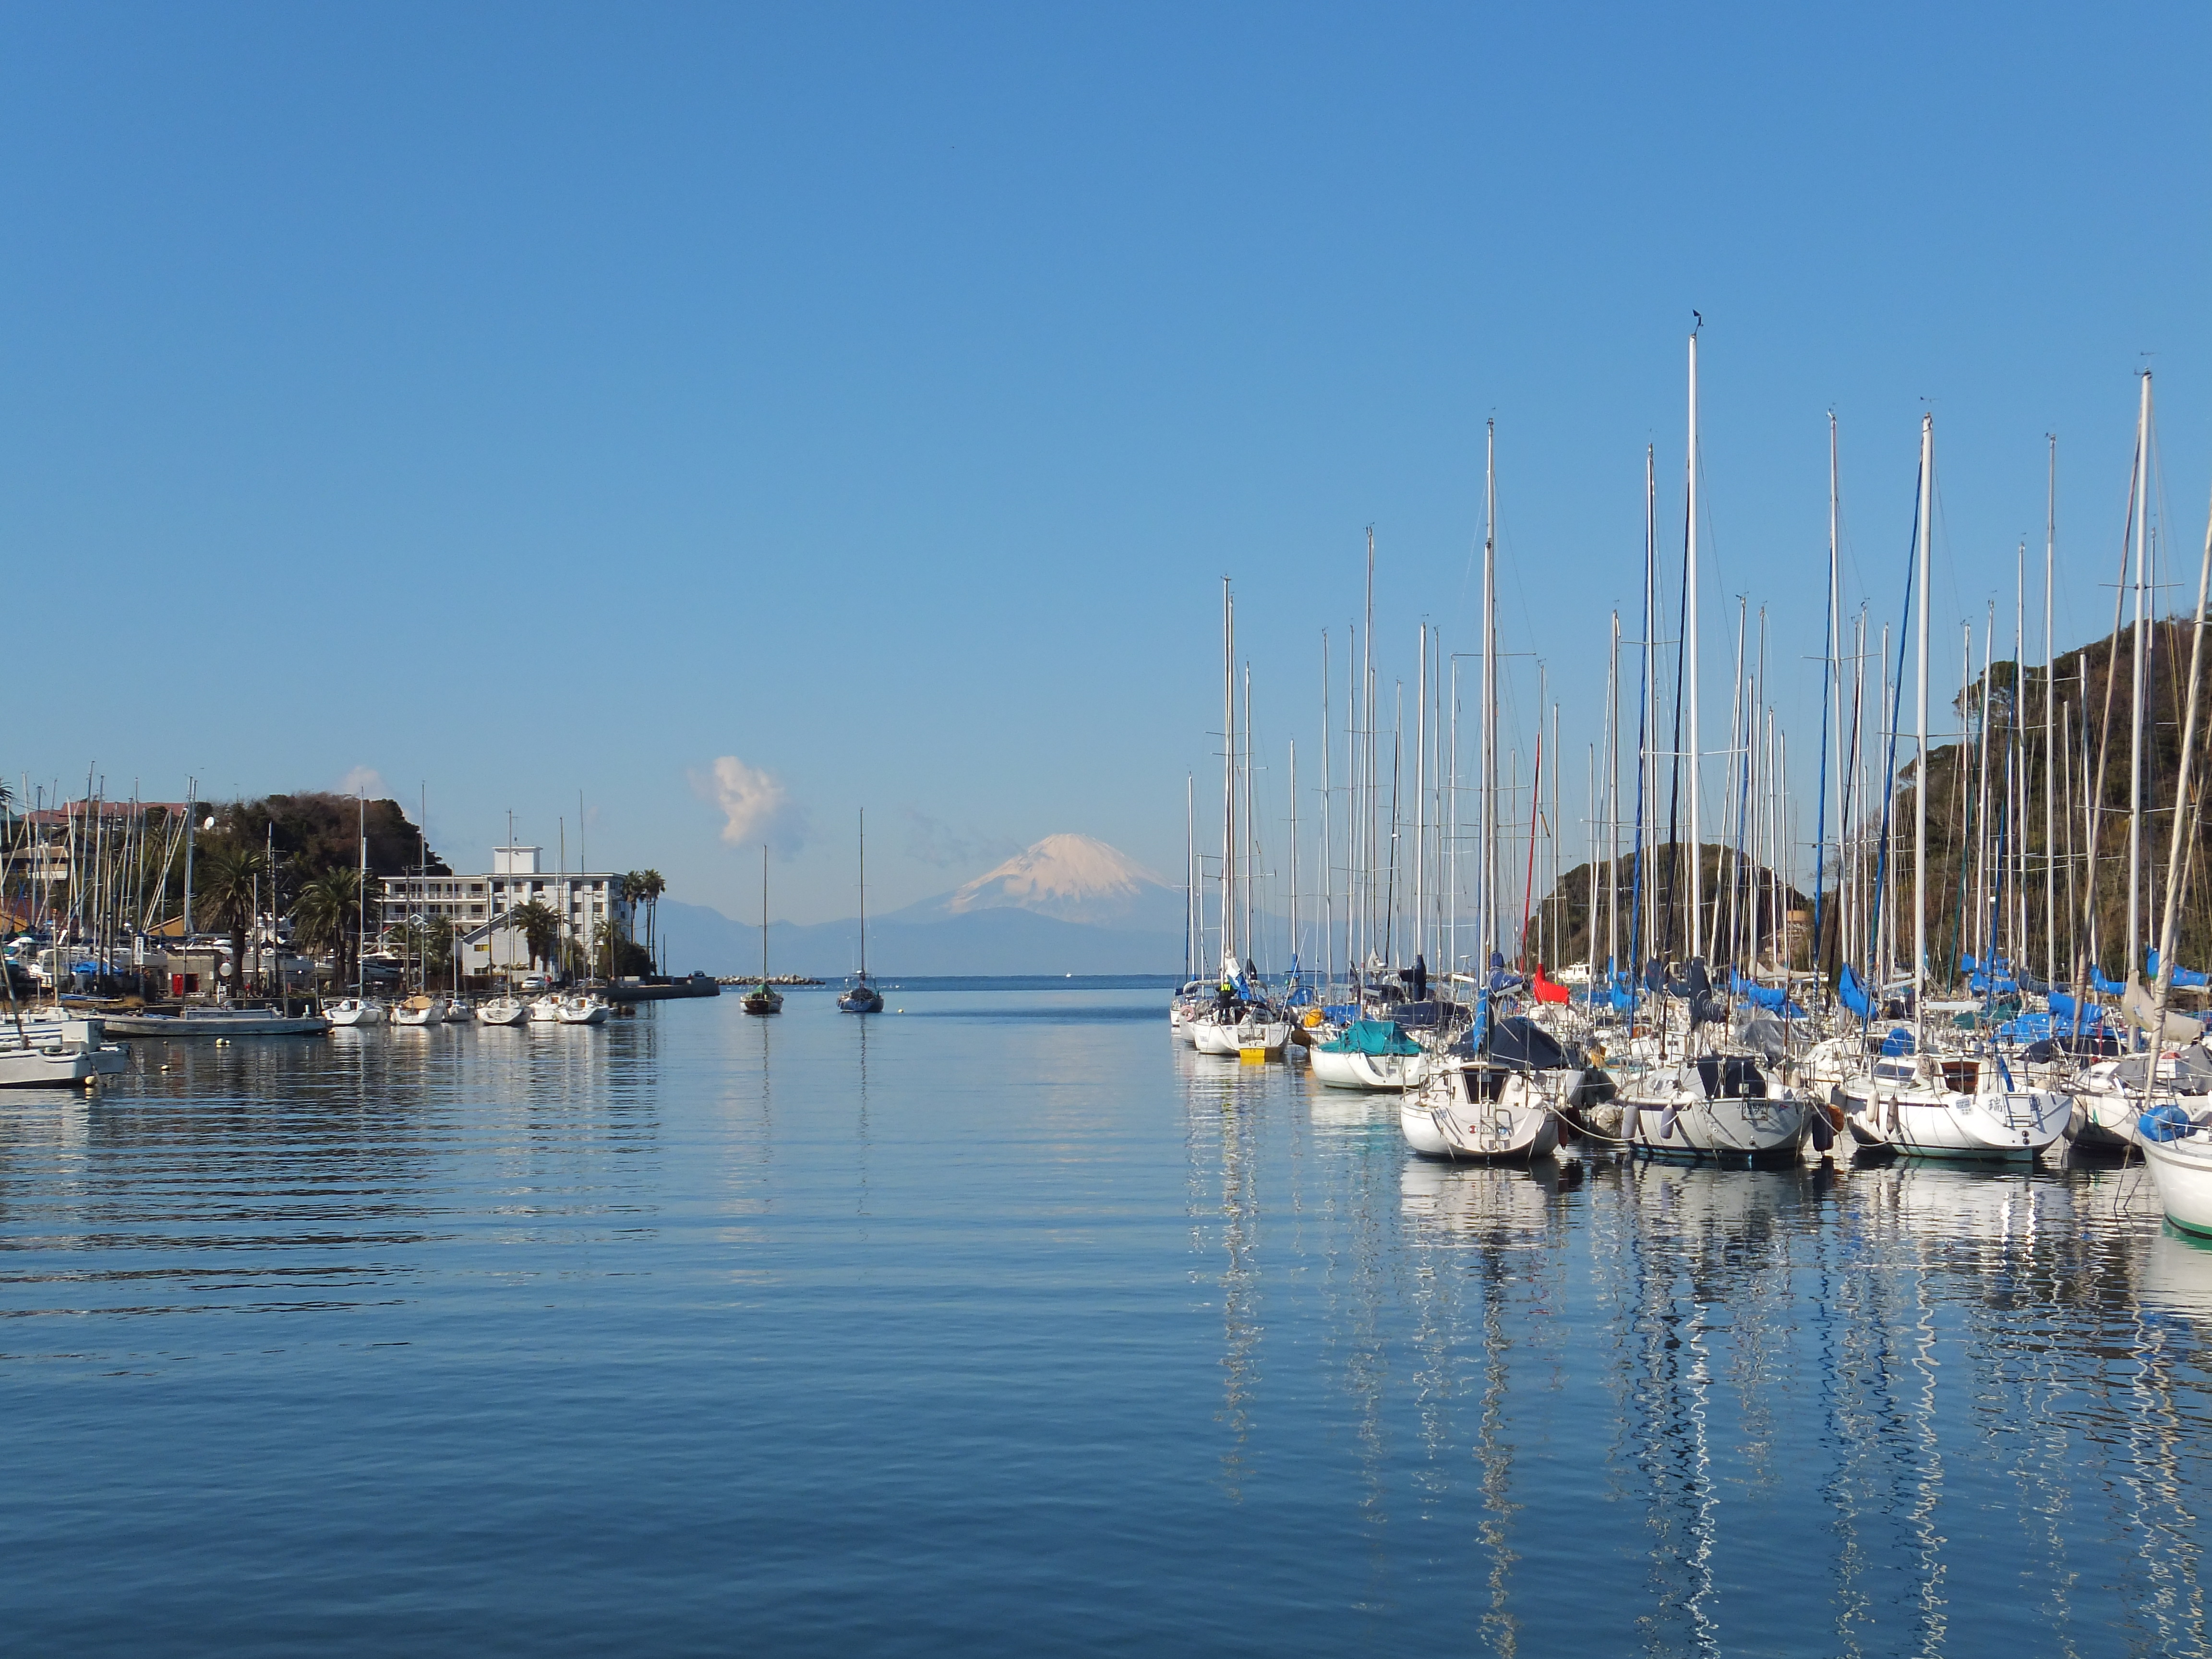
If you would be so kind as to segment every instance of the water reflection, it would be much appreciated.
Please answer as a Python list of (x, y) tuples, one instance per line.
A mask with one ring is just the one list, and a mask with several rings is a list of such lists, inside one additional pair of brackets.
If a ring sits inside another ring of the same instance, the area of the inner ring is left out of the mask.
[(653, 1206), (625, 1163), (653, 1145), (654, 1025), (643, 1018), (605, 1032), (587, 1028), (341, 1030), (330, 1038), (131, 1044), (130, 1069), (90, 1099), (27, 1100), (0, 1120), (0, 1285), (8, 1314), (269, 1313), (339, 1310), (404, 1298), (431, 1248), (488, 1220), (505, 1244), (600, 1240), (637, 1227)]
[[(2212, 1319), (2212, 1248), (2160, 1231), (2124, 1172), (1822, 1164), (1747, 1172), (1615, 1159), (1532, 1170), (1427, 1164), (1404, 1152), (1391, 1099), (1322, 1090), (1296, 1076), (1183, 1059), (1176, 1066), (1184, 1103), (1192, 1238), (1220, 1296), (1223, 1466), (1234, 1491), (1264, 1436), (1255, 1414), (1265, 1332), (1295, 1325), (1308, 1302), (1324, 1328), (1316, 1382), (1347, 1412), (1370, 1604), (1388, 1608), (1445, 1563), (1484, 1651), (1542, 1648), (1562, 1559), (1609, 1561), (1579, 1634), (1659, 1655), (1756, 1648), (1860, 1654), (1982, 1652), (2001, 1628), (2021, 1651), (2093, 1651), (2118, 1611), (2137, 1651), (2197, 1651), (2205, 1641), (2196, 1508), (2205, 1474), (2187, 1426), (2203, 1417), (2203, 1343)], [(1572, 1507), (1573, 1547), (1561, 1556), (1561, 1491), (1587, 1488), (1609, 1500)], [(1297, 1386), (1289, 1350), (1270, 1361), (1267, 1399)], [(1414, 1549), (1406, 1526), (1439, 1532)]]

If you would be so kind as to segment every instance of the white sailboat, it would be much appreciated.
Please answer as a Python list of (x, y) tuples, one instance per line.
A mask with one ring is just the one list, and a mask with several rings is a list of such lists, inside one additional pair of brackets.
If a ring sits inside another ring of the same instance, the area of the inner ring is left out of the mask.
[(325, 1006), (324, 1012), (334, 1027), (349, 1028), (378, 1025), (386, 1022), (386, 1009), (381, 1002), (368, 997), (365, 991), (366, 908), (370, 878), (365, 822), (365, 796), (357, 796), (358, 840), (360, 857), (357, 896), (356, 983), (353, 995)]
[(840, 1011), (863, 1015), (881, 1012), (884, 1005), (881, 994), (868, 980), (866, 959), (866, 931), (865, 900), (865, 809), (861, 809), (859, 822), (859, 884), (860, 969), (852, 983), (836, 998)]
[(1915, 785), (1913, 1012), (1916, 1024), (1914, 1054), (1884, 1057), (1839, 1086), (1850, 1133), (1861, 1145), (1919, 1157), (2033, 1161), (2063, 1136), (2073, 1118), (2073, 1102), (2056, 1091), (2019, 1086), (2002, 1055), (1931, 1054), (1927, 1013), (1927, 848), (1929, 666), (1929, 650), (1934, 457), (1932, 415), (1923, 414), (1916, 552), (1917, 683), (1916, 695), (1918, 767)]

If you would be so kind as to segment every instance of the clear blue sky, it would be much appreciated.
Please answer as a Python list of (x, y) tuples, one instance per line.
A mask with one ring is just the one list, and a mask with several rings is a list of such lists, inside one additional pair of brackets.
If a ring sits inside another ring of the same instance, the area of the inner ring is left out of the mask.
[[(1827, 409), (1841, 416), (1853, 586), (1895, 614), (1920, 410), (1936, 411), (1943, 506), (1939, 623), (2009, 594), (2014, 543), (2041, 538), (2045, 431), (2061, 434), (2062, 646), (2102, 631), (2131, 442), (2135, 368), (2153, 352), (2177, 544), (2194, 552), (2212, 440), (2203, 8), (647, 7), (8, 7), (0, 56), (0, 494), (12, 703), (4, 770), (173, 795), (189, 772), (218, 794), (328, 785), (368, 768), (406, 799), (427, 780), (436, 842), (473, 864), (515, 811), (538, 841), (586, 793), (594, 865), (660, 866), (674, 895), (751, 915), (757, 854), (722, 842), (712, 769), (730, 756), (781, 791), (779, 915), (849, 915), (854, 810), (869, 807), (875, 902), (887, 908), (954, 885), (1007, 848), (1061, 829), (1101, 836), (1170, 875), (1181, 865), (1182, 775), (1212, 765), (1218, 577), (1234, 574), (1269, 749), (1318, 725), (1318, 634), (1352, 614), (1364, 526), (1379, 537), (1386, 672), (1407, 676), (1419, 617), (1469, 646), (1482, 421), (1496, 416), (1516, 642), (1564, 678), (1571, 754), (1591, 736), (1607, 605), (1637, 591), (1642, 447), (1651, 440), (1679, 525), (1684, 339), (1693, 306), (1705, 317), (1705, 463), (1717, 568), (1709, 637), (1736, 591), (1774, 607), (1777, 660), (1818, 653)], [(1784, 687), (1784, 710), (1811, 748), (1810, 695)]]

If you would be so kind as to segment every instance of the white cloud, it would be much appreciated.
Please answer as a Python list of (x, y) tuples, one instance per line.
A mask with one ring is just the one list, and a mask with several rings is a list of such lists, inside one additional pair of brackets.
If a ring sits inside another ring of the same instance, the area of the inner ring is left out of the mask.
[(359, 795), (378, 799), (390, 799), (390, 792), (380, 772), (376, 769), (365, 765), (356, 765), (343, 775), (335, 786), (336, 793), (346, 795)]
[(718, 757), (706, 772), (692, 771), (688, 775), (695, 793), (720, 811), (726, 819), (720, 836), (734, 847), (767, 843), (787, 857), (804, 843), (806, 826), (804, 811), (794, 804), (781, 781), (765, 770), (749, 765), (732, 755)]

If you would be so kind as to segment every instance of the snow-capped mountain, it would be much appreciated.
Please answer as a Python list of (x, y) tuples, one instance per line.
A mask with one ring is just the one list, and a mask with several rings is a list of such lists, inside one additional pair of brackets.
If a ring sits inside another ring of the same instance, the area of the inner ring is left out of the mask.
[(897, 919), (917, 921), (951, 919), (992, 910), (1016, 909), (1059, 921), (1118, 929), (1182, 929), (1182, 893), (1111, 845), (1085, 835), (1064, 833), (1049, 836), (949, 894), (926, 900), (897, 913)]
[(942, 902), (946, 915), (960, 915), (988, 908), (1018, 908), (1070, 921), (1110, 925), (1138, 919), (1154, 895), (1167, 894), (1180, 909), (1180, 892), (1111, 846), (1088, 836), (1064, 833), (1049, 836), (957, 890)]

